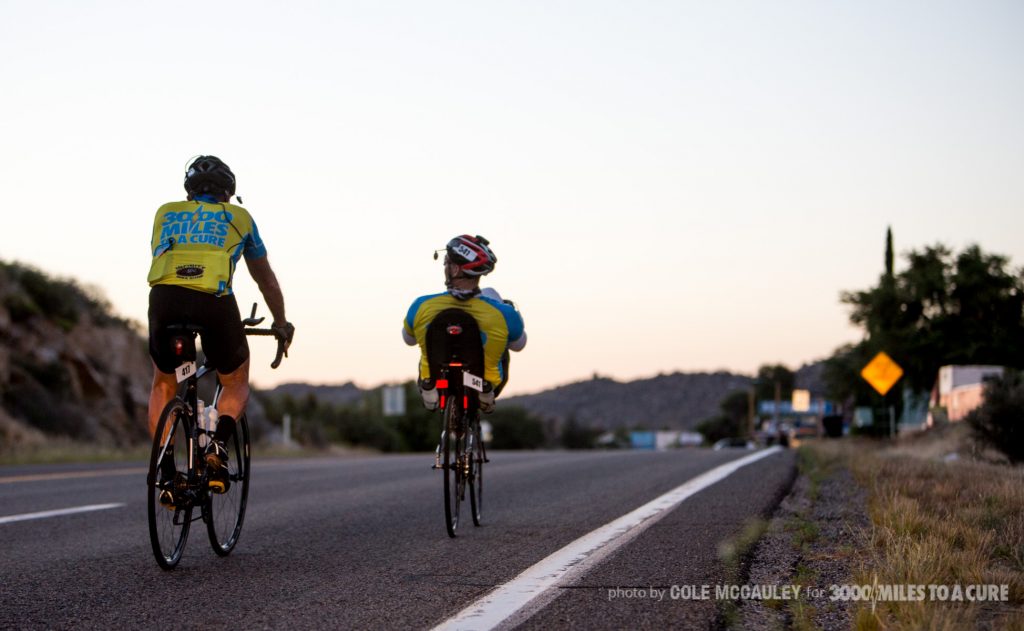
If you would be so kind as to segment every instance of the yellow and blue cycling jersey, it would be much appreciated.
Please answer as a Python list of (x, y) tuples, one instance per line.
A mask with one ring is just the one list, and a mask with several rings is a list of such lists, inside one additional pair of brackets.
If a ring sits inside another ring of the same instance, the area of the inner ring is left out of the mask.
[(232, 280), (236, 265), (243, 255), (248, 261), (264, 257), (267, 253), (254, 221), (245, 208), (228, 203), (221, 203), (208, 196), (200, 196), (194, 200), (168, 203), (160, 207), (155, 216), (151, 243), (152, 261), (148, 279), (150, 285), (174, 285), (217, 295), (232, 294)]
[(506, 379), (500, 360), (511, 343), (521, 338), (524, 333), (523, 318), (513, 306), (485, 296), (479, 296), (462, 301), (446, 293), (419, 297), (411, 306), (403, 323), (404, 332), (414, 337), (421, 350), (420, 379), (430, 378), (428, 361), (425, 353), (427, 326), (442, 311), (453, 308), (464, 310), (474, 317), (480, 328), (484, 352), (485, 371), (484, 378), (496, 387)]

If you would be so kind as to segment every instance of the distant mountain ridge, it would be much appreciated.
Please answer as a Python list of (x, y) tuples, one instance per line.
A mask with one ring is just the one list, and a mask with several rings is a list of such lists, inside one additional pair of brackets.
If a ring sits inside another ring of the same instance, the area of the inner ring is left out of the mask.
[(691, 430), (701, 421), (718, 413), (720, 401), (732, 391), (749, 389), (752, 377), (721, 371), (710, 373), (676, 373), (628, 382), (622, 382), (600, 377), (585, 381), (568, 384), (535, 394), (507, 398), (502, 403), (521, 406), (538, 416), (562, 422), (572, 418), (584, 426), (612, 430), (623, 427), (643, 427), (651, 429), (668, 429)]
[[(149, 440), (145, 420), (152, 370), (142, 329), (115, 316), (106, 301), (70, 280), (54, 279), (31, 267), (0, 262), (0, 448), (9, 449), (44, 443), (51, 436), (65, 436), (76, 440), (114, 445), (135, 444)], [(692, 429), (700, 422), (719, 413), (720, 402), (731, 392), (750, 389), (754, 377), (724, 371), (668, 374), (626, 382), (600, 377), (563, 385), (537, 393), (501, 398), (501, 406), (519, 406), (556, 425), (573, 418), (581, 425), (594, 428)], [(287, 383), (263, 392), (301, 400), (311, 396), (318, 402), (340, 407), (355, 407), (378, 388), (363, 389), (350, 382), (337, 385)], [(801, 366), (796, 372), (796, 387), (810, 389), (813, 396), (822, 396), (823, 361)], [(269, 427), (258, 397), (251, 398), (248, 413), (254, 433), (263, 434)]]
[[(611, 430), (624, 427), (635, 428), (692, 430), (700, 422), (719, 413), (719, 404), (731, 392), (751, 389), (754, 377), (725, 371), (687, 373), (679, 372), (626, 382), (596, 376), (592, 379), (563, 385), (536, 393), (499, 399), (501, 405), (518, 406), (545, 420), (560, 424), (571, 418), (583, 426)], [(298, 400), (311, 395), (321, 402), (341, 406), (355, 405), (367, 394), (377, 388), (363, 389), (349, 382), (338, 385), (315, 385), (303, 383), (287, 383), (265, 392), (271, 396), (286, 395)], [(824, 389), (821, 380), (823, 361), (800, 366), (795, 374), (797, 387), (811, 390), (814, 396), (821, 396)]]
[[(534, 394), (502, 398), (499, 405), (520, 406), (539, 417), (560, 424), (572, 418), (584, 426), (611, 429), (622, 427), (636, 427), (680, 429), (692, 429), (697, 423), (717, 413), (720, 401), (732, 391), (749, 388), (753, 378), (722, 371), (713, 373), (676, 373), (628, 382), (621, 382), (601, 377), (560, 386)], [(287, 383), (266, 391), (269, 396), (286, 395), (298, 400), (311, 395), (321, 402), (341, 406), (355, 405), (373, 389), (362, 389), (352, 383), (336, 385), (314, 385), (302, 383)]]
[(298, 400), (313, 395), (319, 402), (339, 406), (349, 406), (357, 404), (371, 389), (363, 389), (350, 382), (338, 385), (317, 385), (300, 382), (294, 382), (280, 385), (265, 391), (268, 395), (286, 395)]

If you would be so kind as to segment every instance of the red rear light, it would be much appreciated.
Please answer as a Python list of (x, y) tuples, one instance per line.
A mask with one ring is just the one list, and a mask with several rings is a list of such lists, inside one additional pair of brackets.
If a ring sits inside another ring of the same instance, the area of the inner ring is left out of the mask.
[(462, 363), (454, 362), (452, 363), (450, 363), (449, 366), (454, 367), (462, 367), (463, 365)]
[(464, 409), (468, 409), (469, 405), (468, 404), (468, 396), (465, 396), (464, 394), (464, 401), (463, 405)]
[(442, 410), (445, 409), (446, 405), (446, 398), (443, 394), (440, 397), (440, 407)]
[(447, 379), (438, 379), (436, 383), (436, 387), (440, 389), (447, 389), (448, 387), (448, 383), (449, 383)]
[(174, 349), (175, 355), (179, 356), (183, 355), (184, 349), (184, 344), (182, 339), (178, 338), (174, 340)]
[(451, 325), (447, 327), (447, 333), (450, 335), (460, 335), (463, 330), (461, 326), (457, 325)]

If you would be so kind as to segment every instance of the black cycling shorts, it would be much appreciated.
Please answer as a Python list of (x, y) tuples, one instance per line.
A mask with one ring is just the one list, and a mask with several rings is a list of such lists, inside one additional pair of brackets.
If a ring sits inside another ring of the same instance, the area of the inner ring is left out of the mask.
[(166, 329), (171, 325), (189, 324), (204, 327), (201, 336), (202, 348), (210, 365), (220, 373), (230, 373), (239, 368), (249, 357), (249, 348), (235, 297), (230, 295), (220, 297), (207, 293), (172, 285), (157, 285), (151, 288), (149, 306), (149, 353), (162, 373), (173, 373), (180, 363), (172, 347), (172, 338), (176, 334)]

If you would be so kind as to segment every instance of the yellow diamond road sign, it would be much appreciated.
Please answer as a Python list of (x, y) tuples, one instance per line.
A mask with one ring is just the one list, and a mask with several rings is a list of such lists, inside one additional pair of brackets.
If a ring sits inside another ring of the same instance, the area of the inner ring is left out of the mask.
[(878, 393), (884, 396), (903, 375), (903, 370), (895, 361), (884, 352), (879, 352), (862, 370), (860, 374)]

